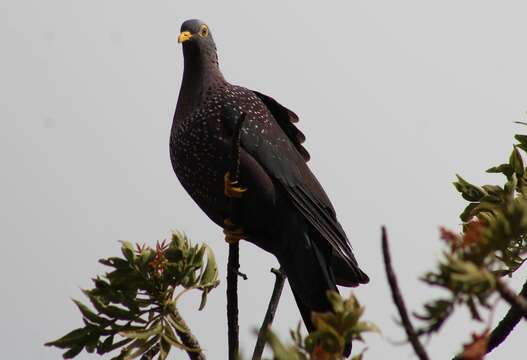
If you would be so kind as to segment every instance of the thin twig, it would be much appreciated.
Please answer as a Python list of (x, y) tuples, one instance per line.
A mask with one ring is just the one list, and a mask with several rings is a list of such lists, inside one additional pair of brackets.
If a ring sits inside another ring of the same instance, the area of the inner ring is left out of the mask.
[[(494, 329), (490, 335), (488, 342), (487, 349), (487, 353), (490, 353), (493, 349), (497, 347), (505, 340), (522, 318), (522, 314), (520, 310), (514, 306), (510, 308), (505, 316)], [(522, 296), (523, 298), (527, 298), (527, 280), (523, 286), (518, 296)]]
[(228, 269), (227, 272), (227, 306), (228, 328), (228, 342), (229, 360), (233, 360), (237, 359), (239, 348), (239, 336), (238, 313), (237, 279), (238, 278), (239, 258), (239, 244), (237, 242), (229, 245)]
[(274, 287), (264, 319), (259, 331), (257, 340), (253, 354), (252, 360), (260, 360), (262, 356), (266, 341), (265, 340), (267, 330), (271, 327), (281, 295), (286, 277), (285, 273), (281, 268), (277, 270), (273, 268), (271, 272), (275, 274), (276, 277)]
[[(228, 346), (229, 360), (234, 360), (238, 358), (239, 346), (238, 302), (237, 285), (239, 270), (239, 242), (229, 244), (229, 253), (227, 269), (227, 306), (228, 328)], [(243, 112), (235, 125), (232, 140), (231, 167), (230, 171), (231, 181), (237, 182), (239, 177), (240, 155), (240, 143), (241, 129), (246, 116)], [(237, 220), (237, 204), (236, 199), (231, 198), (231, 219), (235, 224)]]
[(519, 312), (520, 316), (527, 320), (527, 299), (523, 298), (524, 297), (518, 295), (501, 280), (498, 276), (495, 280), (496, 284), (496, 288), (500, 295), (504, 299)]
[(206, 357), (202, 351), (201, 347), (196, 337), (191, 333), (190, 329), (175, 307), (173, 307), (172, 318), (178, 326), (173, 328), (179, 337), (181, 341), (188, 349), (186, 351), (188, 355), (190, 360), (206, 360)]
[(246, 274), (239, 271), (238, 270), (237, 275), (240, 277), (244, 280), (248, 280), (248, 276)]
[(412, 344), (414, 351), (420, 360), (429, 360), (429, 357), (419, 340), (414, 328), (411, 322), (399, 288), (395, 273), (392, 267), (387, 235), (386, 229), (383, 225), (382, 230), (382, 248), (386, 272), (392, 295), (393, 300), (396, 306), (400, 316), (409, 341)]

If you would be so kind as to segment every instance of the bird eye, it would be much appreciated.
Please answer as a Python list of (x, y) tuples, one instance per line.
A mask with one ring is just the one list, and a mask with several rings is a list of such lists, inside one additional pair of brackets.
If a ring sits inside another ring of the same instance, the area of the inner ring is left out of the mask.
[(199, 32), (200, 36), (204, 37), (208, 36), (208, 27), (205, 25), (201, 25), (200, 30)]

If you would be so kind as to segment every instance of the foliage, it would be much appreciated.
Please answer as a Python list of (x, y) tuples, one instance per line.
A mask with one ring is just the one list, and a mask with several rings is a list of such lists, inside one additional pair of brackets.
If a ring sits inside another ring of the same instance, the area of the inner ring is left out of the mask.
[[(83, 291), (91, 303), (91, 308), (77, 300), (73, 300), (82, 315), (84, 325), (45, 345), (65, 349), (63, 358), (73, 358), (83, 350), (101, 355), (121, 349), (112, 360), (166, 358), (172, 346), (184, 350), (193, 358), (202, 351), (177, 309), (177, 299), (188, 290), (196, 289), (202, 292), (200, 311), (205, 306), (208, 293), (219, 284), (217, 267), (212, 250), (206, 245), (192, 245), (187, 237), (179, 233), (173, 233), (170, 242), (158, 242), (154, 248), (122, 242), (122, 257), (112, 257), (99, 261), (112, 270), (93, 279), (94, 288)], [(497, 278), (512, 275), (527, 258), (527, 169), (522, 158), (522, 152), (527, 152), (527, 135), (516, 135), (517, 142), (507, 162), (491, 168), (487, 172), (505, 175), (506, 181), (501, 185), (474, 185), (458, 175), (454, 185), (464, 199), (469, 202), (461, 214), (462, 228), (459, 233), (444, 228), (440, 228), (440, 236), (446, 245), (437, 267), (421, 277), (425, 283), (445, 290), (445, 295), (426, 303), (421, 313), (414, 315), (424, 323), (417, 331), (418, 336), (437, 333), (458, 307), (467, 307), (474, 321), (482, 321), (484, 317), (481, 313), (491, 308), (491, 298), (496, 292)], [(276, 360), (340, 360), (351, 340), (363, 341), (362, 333), (379, 331), (375, 325), (361, 320), (364, 309), (353, 295), (344, 300), (337, 292), (328, 291), (327, 296), (334, 311), (323, 313), (312, 313), (312, 322), (317, 330), (306, 336), (301, 335), (300, 326), (291, 331), (292, 344), (284, 344), (269, 328), (264, 339), (270, 347)], [(472, 334), (472, 339), (464, 345), (456, 360), (482, 360), (488, 349), (490, 332), (488, 328), (480, 334)], [(415, 350), (421, 347), (414, 344), (416, 337), (412, 324), (405, 326)], [(363, 360), (364, 349), (352, 359)]]
[[(366, 332), (379, 332), (378, 328), (372, 323), (361, 321), (364, 309), (352, 293), (348, 299), (344, 299), (336, 292), (332, 291), (328, 291), (327, 296), (333, 308), (333, 312), (320, 313), (312, 312), (312, 320), (316, 330), (304, 338), (301, 333), (299, 324), (296, 330), (290, 332), (294, 343), (290, 345), (284, 345), (276, 335), (270, 329), (267, 335), (267, 341), (273, 352), (275, 360), (333, 360), (342, 359), (342, 354), (347, 343), (352, 340), (364, 341), (362, 335)], [(363, 358), (363, 353), (359, 353), (354, 359), (359, 360)]]
[[(423, 313), (415, 316), (424, 321), (422, 328), (418, 330), (418, 334), (429, 334), (437, 332), (458, 306), (462, 305), (468, 308), (474, 320), (482, 321), (481, 311), (490, 308), (489, 301), (490, 296), (495, 293), (495, 278), (513, 274), (525, 260), (527, 249), (527, 173), (520, 151), (527, 152), (527, 135), (515, 135), (520, 144), (515, 145), (506, 163), (490, 168), (486, 172), (502, 174), (507, 179), (503, 185), (488, 185), (478, 186), (470, 183), (458, 175), (454, 185), (464, 199), (469, 202), (459, 217), (463, 222), (461, 234), (441, 228), (441, 238), (446, 243), (447, 247), (436, 269), (425, 274), (422, 279), (425, 283), (446, 289), (448, 296), (433, 300), (425, 304)], [(474, 353), (487, 343), (488, 331), (482, 335), (474, 338), (473, 345), (468, 347)], [(482, 356), (459, 356), (468, 359), (482, 358)], [(466, 346), (463, 353), (469, 352)]]
[(177, 299), (186, 291), (196, 289), (202, 291), (200, 310), (205, 306), (207, 294), (219, 284), (218, 273), (214, 256), (210, 248), (205, 245), (192, 245), (185, 235), (174, 232), (170, 242), (158, 242), (155, 249), (144, 245), (132, 246), (131, 242), (123, 241), (121, 249), (123, 257), (111, 257), (99, 261), (113, 270), (93, 279), (94, 288), (82, 291), (88, 298), (94, 310), (77, 300), (73, 300), (82, 314), (84, 326), (70, 332), (59, 339), (45, 344), (68, 350), (63, 354), (63, 358), (73, 358), (84, 349), (89, 353), (105, 354), (121, 348), (115, 360), (135, 359), (146, 353), (151, 359), (158, 354), (158, 359), (165, 359), (172, 346), (189, 351), (202, 351), (198, 349), (190, 349), (180, 341), (177, 334), (188, 334), (189, 330), (177, 310)]

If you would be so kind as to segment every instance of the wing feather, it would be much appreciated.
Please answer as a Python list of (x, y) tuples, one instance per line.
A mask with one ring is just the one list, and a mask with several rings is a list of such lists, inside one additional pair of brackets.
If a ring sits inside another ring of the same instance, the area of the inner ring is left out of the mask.
[(358, 269), (358, 265), (352, 251), (351, 246), (342, 228), (338, 222), (332, 204), (321, 186), (305, 163), (309, 160), (309, 154), (301, 144), (305, 141), (305, 135), (293, 124), (299, 121), (298, 116), (292, 111), (283, 106), (274, 99), (256, 91), (252, 91), (262, 102), (277, 125), (268, 136), (273, 137), (280, 137), (280, 133), (284, 133), (291, 142), (281, 142), (276, 146), (267, 146), (265, 142), (260, 142), (260, 146), (252, 146), (252, 142), (248, 141), (244, 142), (242, 136), (242, 144), (261, 164), (272, 177), (278, 181), (291, 198), (294, 205), (340, 256), (352, 269)]
[(298, 122), (299, 120), (298, 116), (292, 111), (283, 106), (274, 99), (257, 91), (252, 91), (264, 103), (286, 135), (287, 135), (306, 162), (310, 160), (310, 154), (302, 145), (305, 140), (305, 135), (293, 124)]

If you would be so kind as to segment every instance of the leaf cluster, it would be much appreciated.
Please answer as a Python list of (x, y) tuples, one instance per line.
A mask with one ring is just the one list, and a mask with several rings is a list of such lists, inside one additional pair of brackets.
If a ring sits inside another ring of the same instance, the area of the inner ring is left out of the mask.
[(424, 312), (417, 317), (426, 323), (418, 332), (422, 334), (429, 334), (438, 331), (459, 304), (467, 306), (474, 320), (482, 321), (480, 310), (489, 308), (489, 298), (495, 291), (495, 276), (512, 275), (525, 260), (527, 248), (527, 173), (521, 152), (527, 152), (527, 135), (515, 135), (516, 140), (520, 142), (514, 146), (507, 162), (491, 168), (486, 172), (503, 174), (507, 181), (502, 185), (489, 185), (477, 186), (467, 181), (458, 175), (454, 185), (464, 199), (469, 202), (459, 217), (463, 221), (461, 234), (441, 228), (441, 237), (446, 243), (448, 247), (435, 270), (425, 274), (421, 279), (427, 284), (440, 287), (446, 290), (450, 296), (428, 302), (424, 307)]
[[(273, 352), (275, 360), (305, 360), (309, 359), (316, 360), (333, 360), (342, 359), (342, 354), (348, 342), (354, 340), (364, 341), (362, 335), (366, 332), (380, 332), (374, 324), (360, 320), (364, 312), (364, 307), (360, 305), (356, 297), (352, 293), (348, 299), (343, 299), (336, 291), (328, 291), (327, 296), (333, 308), (332, 312), (319, 313), (315, 312), (312, 313), (312, 320), (316, 330), (304, 338), (300, 331), (300, 323), (295, 331), (291, 331), (291, 336), (293, 340), (293, 345), (284, 345), (276, 335), (270, 329), (267, 335), (267, 341)], [(357, 355), (356, 359), (362, 359), (363, 353)]]
[(114, 360), (134, 359), (146, 354), (150, 359), (157, 355), (159, 359), (165, 359), (172, 346), (189, 351), (200, 351), (200, 349), (190, 349), (180, 341), (177, 334), (184, 334), (190, 332), (177, 310), (177, 298), (190, 289), (196, 289), (202, 292), (200, 311), (205, 306), (207, 294), (219, 284), (216, 262), (211, 249), (206, 245), (192, 245), (185, 235), (174, 232), (170, 242), (158, 242), (155, 248), (135, 245), (123, 240), (121, 248), (122, 257), (112, 257), (99, 260), (102, 264), (110, 268), (109, 272), (92, 279), (94, 287), (83, 291), (91, 303), (91, 308), (77, 300), (73, 300), (82, 314), (84, 326), (74, 330), (56, 340), (44, 344), (66, 349), (63, 358), (73, 358), (83, 350), (92, 353), (105, 354), (121, 348)]

